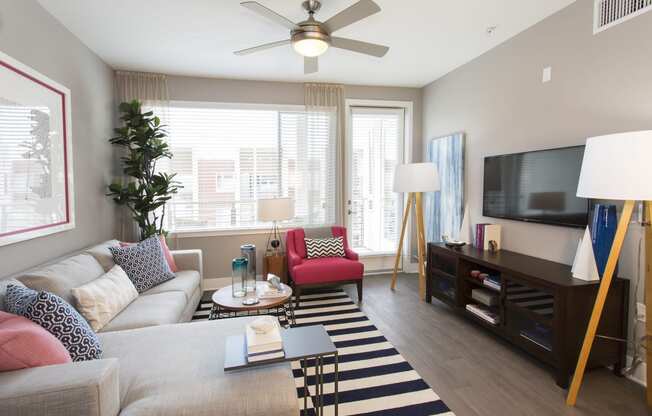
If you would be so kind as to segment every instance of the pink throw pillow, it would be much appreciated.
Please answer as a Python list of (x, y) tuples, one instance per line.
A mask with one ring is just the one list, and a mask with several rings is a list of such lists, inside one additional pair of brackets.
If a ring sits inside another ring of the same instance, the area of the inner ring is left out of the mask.
[[(167, 262), (172, 272), (174, 273), (178, 272), (178, 268), (167, 244), (165, 237), (161, 235), (160, 240), (163, 252)], [(125, 247), (136, 243), (124, 242), (120, 242), (120, 246)]]
[(59, 340), (46, 330), (37, 324), (24, 317), (0, 311), (0, 371), (8, 371), (42, 366), (68, 363), (72, 362), (70, 354)]

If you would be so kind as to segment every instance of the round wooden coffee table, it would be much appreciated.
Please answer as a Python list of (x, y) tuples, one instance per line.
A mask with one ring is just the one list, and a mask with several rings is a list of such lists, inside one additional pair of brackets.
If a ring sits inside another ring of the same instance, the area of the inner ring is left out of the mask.
[[(212, 296), (212, 308), (209, 316), (209, 320), (229, 318), (243, 316), (275, 314), (282, 324), (284, 320), (290, 325), (296, 324), (294, 313), (292, 298), (292, 289), (287, 285), (281, 284), (283, 289), (280, 297), (259, 299), (259, 302), (253, 305), (246, 305), (242, 303), (248, 297), (232, 297), (232, 285), (220, 289), (214, 292)], [(268, 283), (264, 282), (257, 282), (257, 293), (262, 293), (262, 288)]]

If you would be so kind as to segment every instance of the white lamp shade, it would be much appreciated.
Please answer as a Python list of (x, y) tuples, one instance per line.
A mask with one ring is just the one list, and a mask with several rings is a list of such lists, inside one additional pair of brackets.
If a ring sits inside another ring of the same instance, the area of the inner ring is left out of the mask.
[(264, 222), (289, 220), (294, 218), (294, 201), (290, 198), (275, 198), (271, 199), (258, 199), (258, 220)]
[(641, 200), (648, 201), (652, 200), (652, 164), (649, 159), (652, 154), (652, 131), (640, 131), (589, 138), (587, 141), (576, 196), (586, 198), (616, 200)]
[(401, 193), (406, 192), (432, 192), (440, 190), (439, 175), (436, 166), (432, 163), (413, 163), (411, 164), (401, 164), (396, 167), (393, 187), (393, 191)]

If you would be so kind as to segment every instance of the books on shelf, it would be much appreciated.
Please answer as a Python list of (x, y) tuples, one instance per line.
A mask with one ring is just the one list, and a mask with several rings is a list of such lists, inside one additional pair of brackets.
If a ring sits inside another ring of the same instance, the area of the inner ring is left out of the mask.
[(484, 286), (494, 290), (499, 291), (501, 290), (501, 280), (499, 276), (491, 275), (487, 275), (482, 282)]
[(475, 304), (467, 304), (465, 309), (482, 319), (494, 325), (496, 325), (500, 322), (500, 318), (498, 314), (494, 312), (487, 307), (483, 305)]
[(501, 244), (501, 225), (495, 224), (479, 223), (481, 224), (476, 224), (475, 246), (484, 250), (488, 250), (492, 249), (492, 241), (494, 245), (493, 250), (500, 250)]
[(284, 357), (283, 344), (278, 323), (275, 317), (269, 316), (263, 316), (245, 326), (245, 337), (247, 358), (249, 362), (264, 361)]
[(498, 295), (488, 290), (480, 288), (472, 289), (471, 294), (471, 298), (486, 306), (494, 306), (498, 304)]

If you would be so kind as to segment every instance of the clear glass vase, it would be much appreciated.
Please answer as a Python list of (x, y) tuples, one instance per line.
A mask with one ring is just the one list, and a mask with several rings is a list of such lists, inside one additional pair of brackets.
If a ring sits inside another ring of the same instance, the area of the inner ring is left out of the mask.
[(242, 298), (246, 296), (247, 292), (247, 278), (248, 274), (247, 271), (248, 261), (246, 258), (240, 257), (232, 260), (232, 296), (238, 298)]

